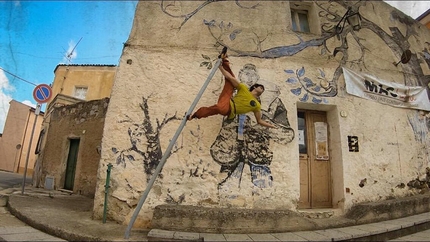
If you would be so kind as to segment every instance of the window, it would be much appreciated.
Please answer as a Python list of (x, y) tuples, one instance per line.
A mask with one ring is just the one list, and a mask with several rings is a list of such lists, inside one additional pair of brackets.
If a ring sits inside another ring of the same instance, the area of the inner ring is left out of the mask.
[(74, 98), (75, 97), (81, 99), (86, 99), (86, 96), (88, 88), (86, 87), (81, 87), (75, 86)]
[(310, 30), (308, 18), (308, 11), (306, 10), (291, 9), (292, 27), (293, 31), (310, 33)]

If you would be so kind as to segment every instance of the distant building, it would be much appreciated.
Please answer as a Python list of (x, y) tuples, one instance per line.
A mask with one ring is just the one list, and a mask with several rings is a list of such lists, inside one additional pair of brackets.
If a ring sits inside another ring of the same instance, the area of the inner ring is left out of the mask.
[[(27, 174), (31, 174), (35, 163), (36, 157), (37, 138), (40, 132), (42, 121), (43, 121), (44, 113), (42, 112), (36, 117), (34, 108), (15, 100), (11, 100), (7, 115), (3, 133), (0, 137), (0, 170), (8, 171), (23, 174), (25, 170), (25, 166), (27, 162), (27, 153), (28, 155)], [(32, 132), (33, 132), (33, 138), (31, 147), (29, 150), (29, 146)], [(36, 124), (34, 126), (35, 119), (36, 119)], [(32, 129), (35, 127), (34, 131)]]
[(420, 23), (424, 25), (429, 29), (430, 29), (430, 9), (428, 10), (419, 16), (416, 20), (420, 22)]
[(65, 189), (90, 197), (94, 196), (97, 173), (100, 156), (101, 139), (103, 131), (104, 121), (116, 70), (116, 65), (58, 65), (54, 71), (55, 75), (52, 89), (54, 98), (48, 103), (42, 131), (46, 135), (40, 140), (41, 148), (33, 176), (33, 184), (38, 187), (44, 187), (50, 189)]

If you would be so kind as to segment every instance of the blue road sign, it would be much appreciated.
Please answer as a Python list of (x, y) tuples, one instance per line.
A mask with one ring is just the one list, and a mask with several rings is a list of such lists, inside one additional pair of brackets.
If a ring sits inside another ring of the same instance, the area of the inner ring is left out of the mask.
[(45, 103), (49, 101), (51, 99), (52, 95), (52, 90), (50, 86), (46, 84), (41, 84), (37, 86), (36, 87), (33, 92), (33, 96), (36, 102), (39, 103)]

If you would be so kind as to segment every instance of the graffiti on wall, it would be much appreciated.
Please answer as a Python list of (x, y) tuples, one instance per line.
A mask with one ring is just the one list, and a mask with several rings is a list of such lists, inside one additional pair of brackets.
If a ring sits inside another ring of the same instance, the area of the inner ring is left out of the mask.
[[(122, 123), (130, 123), (130, 127), (128, 128), (128, 132), (130, 147), (126, 149), (120, 150), (114, 147), (111, 148), (112, 152), (117, 156), (116, 160), (116, 164), (126, 167), (128, 162), (139, 162), (142, 158), (143, 162), (144, 171), (147, 176), (147, 181), (149, 181), (163, 155), (160, 143), (160, 132), (165, 125), (171, 121), (176, 120), (182, 120), (176, 114), (168, 116), (166, 113), (162, 120), (156, 119), (156, 125), (154, 128), (149, 112), (148, 100), (150, 96), (146, 97), (148, 98), (143, 97), (140, 106), (143, 113), (143, 119), (141, 123), (135, 123), (127, 114), (125, 119), (117, 122)], [(176, 145), (172, 152), (173, 154), (183, 147)]]
[[(223, 186), (226, 181), (230, 179), (235, 178), (239, 180), (238, 186), (240, 187), (241, 177), (244, 171), (245, 165), (248, 165), (251, 173), (251, 181), (256, 187), (263, 188), (271, 187), (273, 180), (270, 167), (273, 157), (273, 153), (270, 149), (270, 141), (272, 140), (281, 144), (286, 144), (291, 142), (294, 138), (294, 131), (290, 126), (287, 115), (287, 110), (279, 97), (280, 93), (279, 87), (273, 83), (260, 78), (255, 65), (251, 64), (246, 64), (240, 71), (238, 77), (240, 81), (249, 87), (256, 83), (261, 84), (265, 86), (265, 91), (261, 97), (261, 101), (263, 118), (277, 124), (279, 128), (276, 132), (269, 133), (267, 129), (255, 124), (251, 115), (241, 115), (232, 120), (224, 120), (221, 129), (210, 150), (212, 157), (221, 167), (220, 172), (227, 172), (227, 177), (219, 183), (219, 188)], [(242, 130), (241, 139), (238, 135), (239, 130)]]
[(358, 137), (356, 136), (348, 136), (348, 143), (349, 151), (352, 152), (359, 152), (359, 148)]

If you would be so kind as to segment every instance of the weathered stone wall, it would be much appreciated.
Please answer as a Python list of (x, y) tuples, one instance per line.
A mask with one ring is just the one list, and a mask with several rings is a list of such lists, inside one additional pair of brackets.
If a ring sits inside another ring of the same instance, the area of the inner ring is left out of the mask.
[[(222, 46), (228, 46), (232, 70), (241, 81), (256, 81), (267, 86), (262, 98), (263, 111), (276, 108), (285, 116), (277, 121), (283, 128), (271, 130), (247, 121), (245, 147), (236, 142), (236, 124), (223, 124), (221, 115), (188, 122), (176, 143), (168, 160), (149, 195), (136, 222), (137, 227), (149, 227), (154, 206), (165, 204), (175, 204), (221, 208), (296, 210), (300, 194), (297, 109), (326, 110), (328, 123), (333, 206), (346, 210), (357, 203), (411, 195), (419, 192), (402, 185), (424, 174), (429, 162), (428, 112), (398, 108), (346, 94), (342, 66), (360, 72), (372, 74), (380, 79), (405, 85), (427, 85), (429, 72), (427, 41), (430, 35), (427, 29), (383, 2), (358, 3), (362, 17), (362, 29), (356, 32), (348, 24), (338, 38), (333, 29), (346, 11), (347, 5), (317, 1), (309, 4), (314, 22), (322, 28), (314, 33), (297, 33), (291, 30), (290, 1), (226, 1), (203, 4), (199, 1), (143, 1), (138, 4), (132, 32), (122, 54), (106, 118), (94, 212), (95, 217), (102, 216), (105, 167), (109, 162), (113, 165), (108, 217), (127, 224), (136, 205), (169, 142), (208, 75)], [(223, 84), (222, 76), (218, 70), (198, 103), (198, 107), (215, 104)], [(414, 54), (408, 64), (393, 65), (407, 48)], [(350, 152), (348, 136), (357, 137), (360, 152)]]
[(46, 138), (46, 144), (43, 156), (42, 177), (43, 185), (46, 177), (48, 176), (54, 177), (54, 184), (56, 189), (64, 188), (65, 176), (70, 143), (70, 139), (80, 139), (76, 168), (73, 191), (75, 193), (91, 197), (94, 197), (96, 187), (97, 173), (99, 165), (101, 141), (106, 112), (109, 101), (108, 97), (104, 99), (82, 102), (76, 104), (55, 108), (51, 115), (49, 131)]

